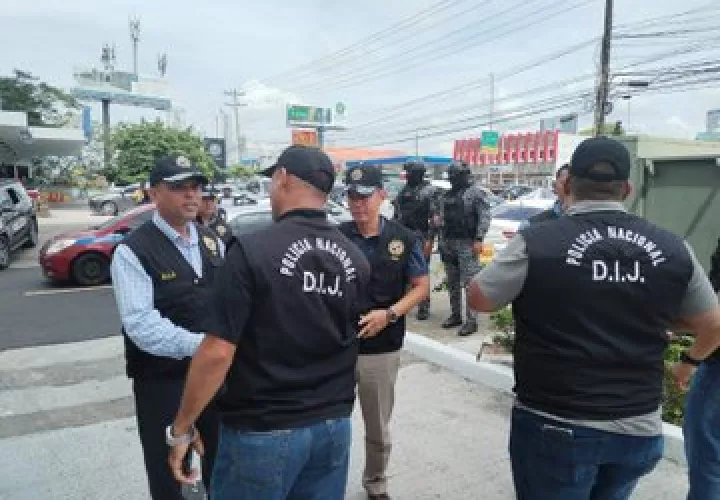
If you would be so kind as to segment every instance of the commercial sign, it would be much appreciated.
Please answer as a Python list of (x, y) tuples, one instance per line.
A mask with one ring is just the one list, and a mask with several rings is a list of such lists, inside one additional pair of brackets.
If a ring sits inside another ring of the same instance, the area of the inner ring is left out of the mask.
[(317, 131), (313, 130), (292, 129), (292, 144), (297, 145), (317, 147), (318, 145), (318, 136)]
[[(471, 165), (484, 166), (523, 164), (554, 164), (557, 160), (558, 136), (560, 131), (546, 131), (514, 134), (507, 134), (494, 138), (483, 137), (468, 139), (461, 139), (454, 141), (453, 160), (458, 161), (464, 161)], [(495, 152), (486, 151), (486, 139), (490, 144), (495, 143)]]
[(495, 131), (483, 131), (481, 137), (481, 152), (489, 154), (498, 154), (499, 133)]
[(329, 108), (324, 108), (308, 106), (292, 105), (288, 105), (286, 118), (288, 127), (296, 127), (309, 126), (313, 127), (331, 125), (332, 123), (333, 110)]
[(204, 138), (204, 146), (206, 151), (213, 159), (218, 168), (224, 169), (227, 168), (226, 142), (224, 138)]

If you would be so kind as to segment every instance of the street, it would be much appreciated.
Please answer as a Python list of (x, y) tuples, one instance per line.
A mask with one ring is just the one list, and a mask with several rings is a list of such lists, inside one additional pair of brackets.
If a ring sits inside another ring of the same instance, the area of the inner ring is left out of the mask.
[[(124, 372), (124, 349), (111, 288), (88, 289), (50, 286), (42, 277), (39, 267), (32, 266), (33, 250), (14, 259), (12, 267), (0, 274), (0, 292), (5, 299), (0, 305), (2, 321), (0, 357), (0, 500), (68, 499), (113, 500), (147, 498), (142, 456), (136, 430), (131, 384)], [(512, 396), (469, 381), (407, 352), (402, 357), (392, 429), (395, 443), (390, 464), (390, 487), (395, 499), (471, 499), (510, 500), (513, 496), (507, 441)], [(448, 314), (447, 292), (433, 294), (432, 317), (426, 322), (409, 321), (409, 329), (472, 354), (484, 339), (480, 333), (464, 340), (438, 327)], [(656, 471), (641, 482), (634, 499), (681, 499), (686, 489), (685, 469), (665, 460)], [(363, 459), (363, 428), (357, 404), (353, 418), (353, 443), (346, 499), (359, 500), (365, 498), (360, 482)], [(56, 225), (42, 227), (41, 241), (53, 233), (70, 227)], [(188, 492), (188, 499), (201, 499), (201, 493)]]

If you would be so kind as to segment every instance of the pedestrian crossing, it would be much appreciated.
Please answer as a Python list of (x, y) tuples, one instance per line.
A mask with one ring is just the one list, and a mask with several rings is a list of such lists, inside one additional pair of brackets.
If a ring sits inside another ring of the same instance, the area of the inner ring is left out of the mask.
[[(120, 335), (97, 340), (0, 351), (0, 500), (148, 500), (142, 453), (137, 435), (131, 384), (125, 375), (123, 342)], [(392, 426), (394, 443), (390, 469), (390, 484), (395, 497), (421, 500), (436, 498), (506, 500), (514, 498), (506, 449), (511, 399), (498, 391), (475, 384), (413, 356), (405, 355), (398, 378), (397, 397)], [(635, 498), (656, 500), (681, 498), (686, 491), (685, 470), (664, 460), (658, 470), (642, 483)], [(363, 464), (363, 430), (360, 412), (356, 406), (353, 422), (353, 438), (347, 500), (365, 499), (360, 480)], [(199, 500), (203, 495), (201, 491), (187, 491), (187, 499)]]

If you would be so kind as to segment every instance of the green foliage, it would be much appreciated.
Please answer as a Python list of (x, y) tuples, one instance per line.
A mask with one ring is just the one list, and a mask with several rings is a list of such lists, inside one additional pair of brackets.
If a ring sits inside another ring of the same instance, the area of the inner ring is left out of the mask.
[(162, 121), (158, 120), (151, 122), (144, 121), (138, 124), (121, 124), (112, 132), (111, 143), (116, 155), (113, 164), (105, 173), (109, 180), (127, 182), (132, 183), (146, 181), (149, 173), (158, 159), (164, 156), (174, 154), (181, 154), (192, 160), (207, 176), (212, 176), (216, 168), (214, 162), (205, 150), (202, 138), (190, 128), (182, 130), (166, 126)]
[(43, 82), (38, 82), (37, 78), (24, 71), (15, 70), (15, 77), (0, 77), (0, 95), (1, 109), (5, 111), (19, 111), (28, 113), (28, 126), (61, 126), (68, 120), (71, 110), (80, 108), (79, 104), (73, 97), (59, 89)]
[[(682, 352), (692, 345), (693, 337), (687, 336), (674, 336), (664, 354), (665, 364), (665, 370), (663, 384), (664, 392), (662, 412), (663, 420), (676, 425), (682, 425), (684, 411), (685, 393), (676, 387), (670, 371), (671, 366), (678, 361)], [(501, 346), (509, 352), (512, 352), (514, 345), (514, 321), (512, 315), (512, 310), (509, 306), (490, 315), (493, 334), (493, 343)]]
[(252, 177), (257, 174), (258, 170), (254, 168), (240, 165), (234, 165), (229, 168), (228, 171), (229, 176), (236, 179), (241, 178), (248, 178)]
[[(610, 136), (622, 136), (626, 135), (626, 132), (622, 124), (623, 123), (619, 121), (614, 123), (605, 124), (601, 135)], [(585, 136), (591, 136), (594, 132), (593, 128), (586, 128), (588, 129), (583, 129), (578, 132), (578, 135)]]

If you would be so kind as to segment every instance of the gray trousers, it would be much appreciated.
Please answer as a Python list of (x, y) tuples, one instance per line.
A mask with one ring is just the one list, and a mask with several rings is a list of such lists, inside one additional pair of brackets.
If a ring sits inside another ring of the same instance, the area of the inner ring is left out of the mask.
[[(443, 262), (447, 278), (449, 297), (452, 314), (461, 317), (463, 312), (462, 303), (463, 291), (469, 282), (481, 269), (478, 257), (474, 255), (473, 250), (474, 240), (460, 240), (446, 239), (441, 242), (439, 248), (442, 262)], [(466, 302), (466, 319), (470, 322), (476, 322), (477, 314), (470, 310)]]
[(400, 362), (400, 351), (390, 353), (359, 355), (356, 367), (356, 372), (358, 395), (363, 417), (365, 429), (365, 466), (362, 479), (363, 486), (370, 495), (387, 494), (387, 480), (386, 473), (392, 446), (389, 429), (389, 423), (393, 410), (395, 398), (395, 388)]

